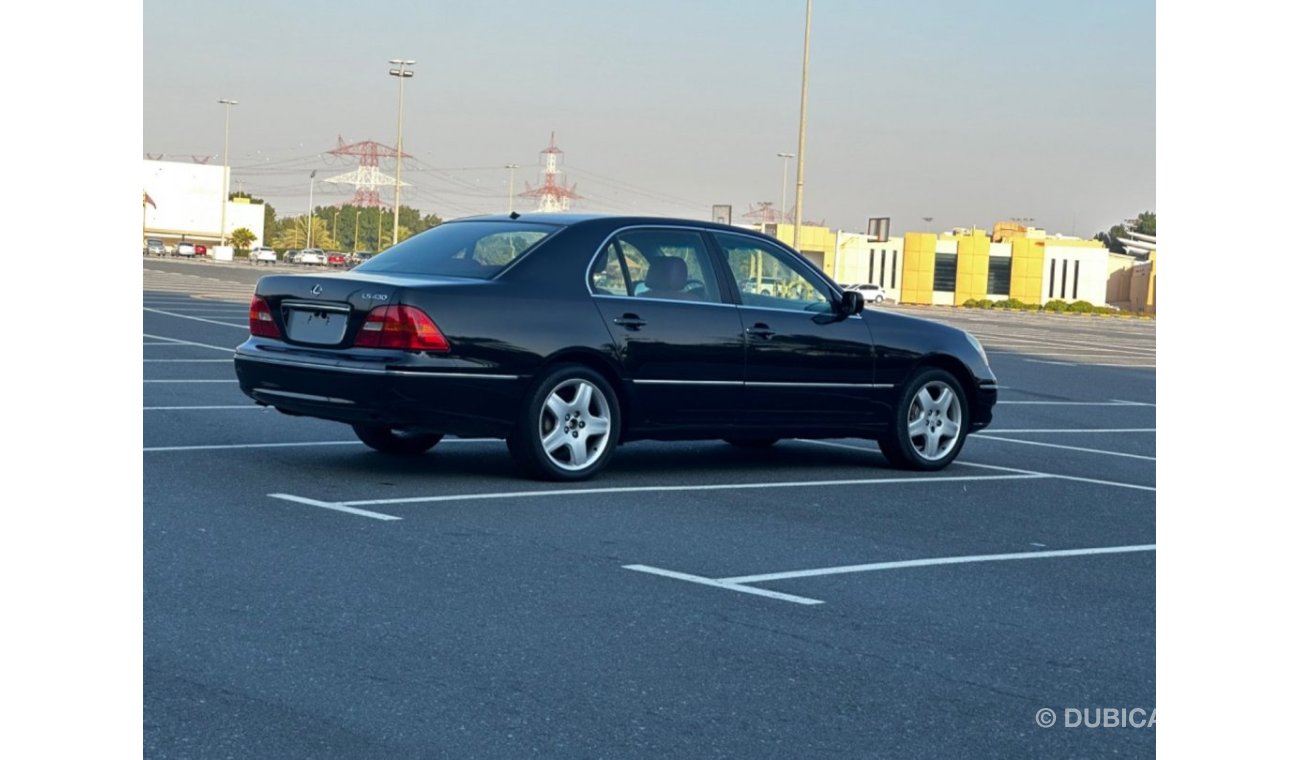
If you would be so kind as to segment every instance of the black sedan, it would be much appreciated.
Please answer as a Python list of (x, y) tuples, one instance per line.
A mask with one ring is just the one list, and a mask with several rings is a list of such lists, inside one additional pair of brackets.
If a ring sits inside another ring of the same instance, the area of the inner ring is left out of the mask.
[[(263, 276), (249, 309), (251, 337), (236, 349), (235, 368), (242, 391), (255, 400), (285, 413), (346, 422), (369, 447), (390, 454), (422, 454), (448, 435), (504, 438), (518, 466), (534, 477), (557, 480), (586, 479), (604, 468), (618, 443), (636, 440), (722, 439), (741, 447), (766, 447), (785, 437), (875, 439), (889, 462), (898, 467), (935, 471), (955, 460), (968, 434), (990, 424), (997, 382), (977, 339), (962, 330), (873, 308), (865, 310), (861, 293), (843, 290), (798, 253), (768, 236), (716, 223), (655, 218), (516, 213), (451, 221), (408, 239), (346, 273)], [(765, 282), (763, 289), (742, 287), (745, 282)]]

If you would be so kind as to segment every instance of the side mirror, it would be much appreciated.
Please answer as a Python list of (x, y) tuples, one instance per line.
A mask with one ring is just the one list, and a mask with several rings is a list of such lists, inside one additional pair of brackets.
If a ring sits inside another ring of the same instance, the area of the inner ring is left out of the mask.
[(861, 292), (850, 290), (843, 293), (839, 302), (838, 308), (838, 312), (845, 316), (849, 316), (863, 312), (865, 303), (864, 298)]

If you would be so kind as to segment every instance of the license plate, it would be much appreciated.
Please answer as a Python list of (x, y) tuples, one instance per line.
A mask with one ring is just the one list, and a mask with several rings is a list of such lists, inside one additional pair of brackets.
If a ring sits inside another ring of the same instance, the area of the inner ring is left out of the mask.
[(287, 333), (289, 338), (295, 341), (323, 345), (338, 345), (343, 339), (347, 324), (347, 314), (338, 312), (295, 308), (288, 311), (287, 320)]

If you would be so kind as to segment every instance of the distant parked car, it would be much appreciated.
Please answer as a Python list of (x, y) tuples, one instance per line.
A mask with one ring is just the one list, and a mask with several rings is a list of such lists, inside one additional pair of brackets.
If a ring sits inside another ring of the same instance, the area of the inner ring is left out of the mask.
[(297, 263), (300, 251), (296, 249), (290, 249), (285, 252), (283, 259), (285, 263)]
[(251, 249), (248, 258), (255, 264), (262, 263), (273, 264), (278, 261), (278, 256), (273, 248), (262, 246)]
[(194, 246), (194, 252), (196, 256), (203, 256), (207, 255), (207, 248), (205, 245), (196, 243)]
[(365, 251), (358, 252), (354, 252), (351, 256), (351, 260), (354, 265), (364, 263), (369, 260), (375, 255), (373, 252)]
[(150, 238), (146, 240), (145, 253), (148, 255), (154, 255), (161, 256), (166, 255), (167, 250), (163, 240), (156, 238)]
[(862, 293), (864, 301), (868, 303), (882, 303), (885, 299), (885, 291), (881, 286), (871, 283), (865, 283), (863, 284), (852, 284), (844, 287), (845, 290), (853, 290)]
[(175, 254), (179, 256), (192, 257), (196, 254), (195, 244), (185, 241), (181, 241), (177, 243), (175, 250)]
[(310, 248), (301, 250), (296, 260), (296, 264), (323, 265), (326, 263), (326, 257), (324, 251), (318, 248)]
[(347, 257), (342, 252), (329, 252), (327, 255), (327, 264), (332, 267), (337, 267), (342, 268), (348, 265)]

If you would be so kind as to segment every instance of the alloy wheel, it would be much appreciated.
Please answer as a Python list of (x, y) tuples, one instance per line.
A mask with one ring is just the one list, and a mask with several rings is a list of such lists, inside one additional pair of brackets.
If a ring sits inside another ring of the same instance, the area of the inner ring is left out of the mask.
[(542, 450), (553, 465), (566, 471), (577, 472), (587, 468), (600, 459), (610, 442), (611, 417), (610, 404), (602, 390), (586, 379), (574, 378), (561, 383), (553, 388), (542, 407), (538, 422), (538, 434)]
[(909, 406), (907, 434), (910, 443), (918, 457), (930, 462), (939, 461), (946, 457), (959, 442), (959, 435), (962, 429), (962, 406), (955, 392), (947, 383), (936, 380), (925, 384), (917, 391)]

